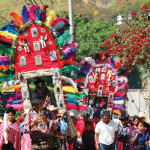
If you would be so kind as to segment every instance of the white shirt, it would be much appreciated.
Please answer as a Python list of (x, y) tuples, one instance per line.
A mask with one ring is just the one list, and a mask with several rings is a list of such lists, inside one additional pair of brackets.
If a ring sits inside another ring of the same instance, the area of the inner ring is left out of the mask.
[(110, 120), (111, 121), (107, 124), (105, 124), (102, 120), (96, 125), (95, 132), (99, 134), (99, 142), (106, 145), (111, 145), (114, 141), (115, 137), (115, 133), (118, 129), (118, 128), (114, 121)]

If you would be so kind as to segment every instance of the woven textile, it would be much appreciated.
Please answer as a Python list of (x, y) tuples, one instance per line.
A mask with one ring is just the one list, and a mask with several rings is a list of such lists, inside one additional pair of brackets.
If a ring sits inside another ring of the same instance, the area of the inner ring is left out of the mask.
[[(8, 141), (10, 141), (13, 145), (15, 149), (16, 150), (20, 150), (21, 145), (20, 144), (20, 135), (19, 124), (20, 123), (16, 122), (11, 126), (10, 131), (8, 135)], [(1, 132), (0, 137), (0, 150), (2, 149), (2, 145), (5, 143), (3, 143), (4, 135), (4, 124), (3, 122), (0, 126), (0, 134)]]

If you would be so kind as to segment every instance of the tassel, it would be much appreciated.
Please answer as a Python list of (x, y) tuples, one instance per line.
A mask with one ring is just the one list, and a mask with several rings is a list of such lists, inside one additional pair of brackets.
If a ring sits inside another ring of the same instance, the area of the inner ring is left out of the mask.
[(35, 10), (36, 16), (36, 21), (41, 21), (39, 9), (37, 9)]
[(17, 30), (21, 29), (20, 28), (19, 26), (13, 23), (9, 23), (9, 25)]
[(52, 22), (54, 20), (55, 12), (54, 11), (50, 11), (48, 14), (46, 24), (46, 26), (49, 26)]
[(22, 13), (21, 11), (22, 19), (22, 20), (25, 25), (28, 21), (28, 14), (27, 7), (24, 5), (22, 8)]
[(33, 11), (40, 9), (40, 6), (38, 5), (33, 5), (30, 7), (29, 16), (29, 20), (36, 20), (36, 19), (34, 15), (35, 12)]
[(0, 29), (2, 31), (8, 31), (10, 33), (14, 34), (19, 35), (18, 31), (14, 28), (8, 24), (4, 26)]
[(14, 23), (20, 27), (22, 27), (24, 25), (22, 21), (22, 18), (15, 12), (10, 12), (10, 18), (12, 16), (14, 19)]
[(44, 7), (42, 11), (41, 12), (41, 21), (45, 22), (46, 18), (46, 10), (48, 7), (48, 5), (44, 5)]

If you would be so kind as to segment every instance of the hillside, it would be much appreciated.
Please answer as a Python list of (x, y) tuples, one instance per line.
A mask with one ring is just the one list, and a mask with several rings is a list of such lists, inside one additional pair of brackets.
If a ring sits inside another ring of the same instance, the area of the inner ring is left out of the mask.
[[(115, 19), (116, 15), (119, 14), (126, 14), (130, 12), (135, 9), (137, 9), (142, 5), (147, 2), (149, 1), (147, 0), (73, 0), (73, 10), (78, 14), (90, 14), (94, 16), (96, 18), (94, 19), (99, 19), (104, 18), (102, 19), (108, 20), (112, 18)], [(0, 5), (0, 27), (5, 24), (9, 22), (11, 18), (9, 17), (9, 13), (12, 11), (14, 11), (20, 14), (23, 4), (24, 5), (28, 6), (33, 4), (37, 4), (41, 6), (41, 7), (46, 4), (49, 6), (48, 11), (50, 10), (54, 10), (55, 12), (59, 13), (62, 11), (68, 11), (68, 0), (1, 0)], [(112, 17), (113, 15), (114, 17), (114, 18)]]

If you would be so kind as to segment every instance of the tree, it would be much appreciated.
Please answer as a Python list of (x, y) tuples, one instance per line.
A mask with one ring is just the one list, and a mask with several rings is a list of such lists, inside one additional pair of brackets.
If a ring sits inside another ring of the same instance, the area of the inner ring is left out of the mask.
[(132, 19), (127, 22), (123, 25), (118, 28), (113, 34), (109, 36), (110, 38), (101, 46), (106, 48), (108, 49), (104, 52), (113, 56), (117, 56), (116, 55), (120, 57), (123, 64), (129, 70), (127, 71), (131, 71), (137, 64), (142, 64), (143, 67), (149, 69), (150, 69), (150, 60), (149, 62), (150, 54), (150, 50), (149, 52), (150, 44), (150, 35), (149, 37), (150, 31), (150, 23), (148, 20), (148, 14), (150, 11), (150, 3), (148, 4), (143, 6), (138, 12), (134, 11), (131, 13)]
[(94, 56), (95, 54), (96, 53), (101, 51), (102, 53), (103, 49), (102, 47), (100, 50), (100, 45), (107, 39), (109, 35), (115, 31), (115, 28), (108, 22), (103, 20), (99, 20), (95, 21), (92, 20), (85, 24), (84, 21), (81, 21), (78, 25), (77, 23), (76, 30), (76, 40), (79, 45), (78, 49), (77, 54), (78, 55), (82, 58), (89, 56)]

